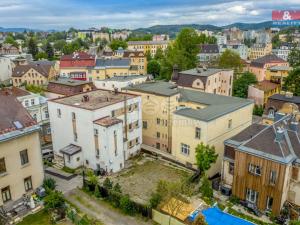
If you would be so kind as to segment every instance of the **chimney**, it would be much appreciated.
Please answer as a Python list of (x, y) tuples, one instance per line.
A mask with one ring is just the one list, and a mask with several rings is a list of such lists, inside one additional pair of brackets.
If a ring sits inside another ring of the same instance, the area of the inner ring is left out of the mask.
[(173, 67), (172, 80), (173, 81), (177, 81), (179, 77), (178, 78), (179, 69), (177, 64), (176, 63)]
[(280, 112), (277, 112), (275, 113), (274, 122), (280, 121), (278, 120), (282, 119), (285, 115), (285, 114)]
[(88, 102), (89, 100), (89, 96), (88, 95), (84, 95), (82, 101), (84, 102)]
[(284, 138), (284, 131), (285, 133), (284, 129), (283, 129), (279, 127), (276, 129), (276, 136), (275, 140), (278, 142), (281, 142)]
[(299, 128), (299, 123), (296, 121), (292, 121), (290, 124), (290, 129), (293, 131), (298, 132)]

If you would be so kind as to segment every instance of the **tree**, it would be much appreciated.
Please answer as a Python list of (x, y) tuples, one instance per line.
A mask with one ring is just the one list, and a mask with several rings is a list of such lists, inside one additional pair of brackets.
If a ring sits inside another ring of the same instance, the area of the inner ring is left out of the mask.
[(67, 44), (65, 40), (59, 40), (55, 41), (53, 46), (55, 50), (62, 51), (65, 45)]
[(234, 69), (236, 72), (241, 70), (243, 65), (239, 54), (231, 50), (227, 49), (223, 52), (219, 58), (218, 62), (218, 66), (222, 68)]
[(113, 191), (120, 193), (122, 193), (121, 187), (119, 183), (116, 183), (113, 188)]
[(152, 56), (150, 50), (147, 50), (145, 54), (146, 57), (148, 62), (152, 60)]
[(50, 210), (63, 208), (65, 205), (65, 201), (64, 197), (62, 193), (58, 191), (51, 191), (49, 195), (44, 198), (44, 204), (46, 209)]
[(43, 183), (43, 187), (45, 188), (46, 192), (50, 192), (54, 190), (55, 190), (56, 186), (56, 182), (55, 180), (51, 178), (48, 178), (44, 180)]
[(155, 60), (162, 60), (164, 57), (164, 53), (162, 49), (161, 48), (157, 48), (156, 53), (154, 57)]
[(45, 52), (38, 52), (35, 57), (35, 59), (39, 60), (43, 59), (47, 59), (48, 57), (47, 53)]
[(10, 36), (7, 36), (4, 42), (5, 43), (10, 44), (17, 48), (20, 46), (18, 44), (13, 37), (9, 35)]
[(32, 54), (33, 58), (36, 58), (36, 56), (38, 53), (38, 49), (37, 44), (35, 38), (31, 37), (29, 40), (28, 45), (28, 53), (31, 54)]
[(212, 199), (213, 197), (213, 191), (211, 182), (208, 178), (207, 176), (203, 176), (201, 180), (200, 193), (201, 191), (202, 197), (207, 197), (205, 198)]
[(201, 214), (199, 214), (194, 221), (192, 225), (208, 225), (206, 221), (205, 222), (205, 217)]
[(256, 76), (252, 73), (248, 72), (244, 72), (246, 73), (241, 74), (241, 76), (234, 80), (233, 83), (233, 96), (239, 97), (242, 98), (247, 98), (248, 94), (248, 86), (252, 84), (256, 84), (257, 82)]
[(206, 171), (210, 169), (212, 163), (215, 163), (218, 157), (218, 154), (215, 153), (215, 148), (214, 146), (204, 145), (201, 141), (201, 143), (197, 145), (196, 150), (196, 164), (200, 172), (200, 175), (203, 175), (205, 172)]
[(130, 200), (129, 195), (125, 195), (121, 197), (120, 202), (120, 207), (125, 214), (131, 215), (135, 214), (136, 210), (134, 203)]
[(121, 48), (126, 49), (127, 47), (127, 43), (125, 41), (114, 39), (116, 40), (113, 40), (110, 44), (110, 48), (115, 51), (116, 50), (120, 47), (123, 47)]
[(53, 59), (54, 55), (54, 51), (52, 45), (48, 42), (47, 41), (46, 48), (46, 52), (48, 59), (51, 59), (49, 60)]
[(148, 62), (147, 68), (147, 72), (148, 74), (152, 74), (155, 78), (159, 76), (161, 67), (158, 61), (156, 60), (150, 60), (152, 61)]
[(300, 65), (300, 50), (295, 48), (293, 49), (292, 49), (288, 56), (288, 61), (290, 65), (290, 66), (295, 67), (299, 67)]
[(113, 187), (113, 183), (108, 177), (104, 180), (103, 185), (103, 187), (108, 190), (111, 190)]
[(300, 67), (298, 67), (289, 72), (289, 74), (286, 78), (284, 84), (285, 88), (290, 92), (291, 92), (296, 96), (300, 96)]

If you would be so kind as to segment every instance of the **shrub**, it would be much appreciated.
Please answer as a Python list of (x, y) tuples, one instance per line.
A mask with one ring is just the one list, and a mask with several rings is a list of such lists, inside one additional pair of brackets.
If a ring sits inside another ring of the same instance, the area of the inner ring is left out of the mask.
[(152, 192), (151, 197), (149, 201), (149, 204), (151, 208), (157, 208), (157, 207), (160, 203), (162, 200), (162, 196), (158, 193), (153, 193)]
[(289, 225), (300, 225), (300, 221), (298, 220), (299, 221), (294, 220), (292, 221), (290, 221)]
[(56, 181), (54, 179), (50, 178), (45, 178), (47, 179), (44, 179), (43, 183), (43, 187), (44, 187), (47, 193), (49, 193), (54, 190), (55, 190), (56, 186)]
[(45, 197), (44, 202), (45, 208), (49, 210), (57, 209), (61, 209), (65, 207), (65, 201), (64, 197), (62, 193), (58, 191), (51, 191), (49, 195)]
[(204, 176), (201, 181), (200, 191), (203, 197), (209, 198), (209, 199), (213, 198), (213, 191), (211, 183), (207, 177), (208, 176)]
[(134, 215), (136, 212), (135, 205), (130, 199), (128, 195), (125, 195), (121, 197), (120, 203), (120, 207), (123, 212), (129, 215)]
[(113, 188), (113, 191), (120, 193), (122, 193), (121, 187), (119, 183), (116, 183)]
[(198, 215), (193, 223), (193, 225), (208, 225), (206, 221), (205, 222), (205, 217), (204, 216), (200, 214), (201, 215)]
[(109, 191), (108, 201), (115, 207), (118, 208), (120, 207), (120, 201), (122, 197), (122, 195), (120, 193), (112, 191)]
[(108, 190), (112, 189), (113, 187), (113, 182), (108, 178), (106, 178), (103, 183), (103, 187), (107, 189)]
[(233, 195), (231, 196), (230, 196), (229, 200), (231, 203), (237, 205), (235, 204), (239, 204), (240, 201), (239, 198)]
[(63, 171), (67, 173), (71, 173), (74, 174), (76, 170), (65, 166), (62, 168)]
[(100, 190), (98, 185), (96, 185), (94, 193), (95, 197), (100, 198), (101, 196)]

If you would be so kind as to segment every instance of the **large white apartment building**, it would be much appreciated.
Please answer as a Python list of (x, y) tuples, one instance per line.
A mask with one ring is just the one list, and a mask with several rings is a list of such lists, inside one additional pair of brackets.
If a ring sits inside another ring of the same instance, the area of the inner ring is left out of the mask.
[(76, 168), (82, 166), (98, 171), (116, 172), (122, 169), (126, 160), (137, 153), (140, 149), (140, 144), (142, 143), (141, 108), (141, 97), (136, 95), (118, 92), (102, 90), (96, 90), (76, 95), (50, 100), (48, 104), (52, 134), (53, 146), (56, 161), (63, 161), (64, 165), (71, 168)]

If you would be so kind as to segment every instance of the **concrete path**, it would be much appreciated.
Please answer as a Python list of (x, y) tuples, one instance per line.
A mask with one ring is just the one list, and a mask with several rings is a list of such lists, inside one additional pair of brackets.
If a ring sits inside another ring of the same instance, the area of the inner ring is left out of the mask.
[(101, 221), (105, 225), (153, 225), (154, 223), (150, 221), (145, 222), (139, 218), (127, 216), (121, 213), (116, 209), (112, 208), (108, 203), (99, 201), (91, 197), (85, 193), (77, 189), (75, 189), (65, 194), (67, 200), (78, 207), (82, 212), (96, 219)]
[(79, 175), (69, 180), (63, 179), (56, 176), (51, 175), (49, 174), (45, 174), (45, 177), (48, 178), (53, 178), (56, 182), (56, 189), (60, 191), (64, 194), (77, 188), (82, 188), (82, 176), (79, 176)]

